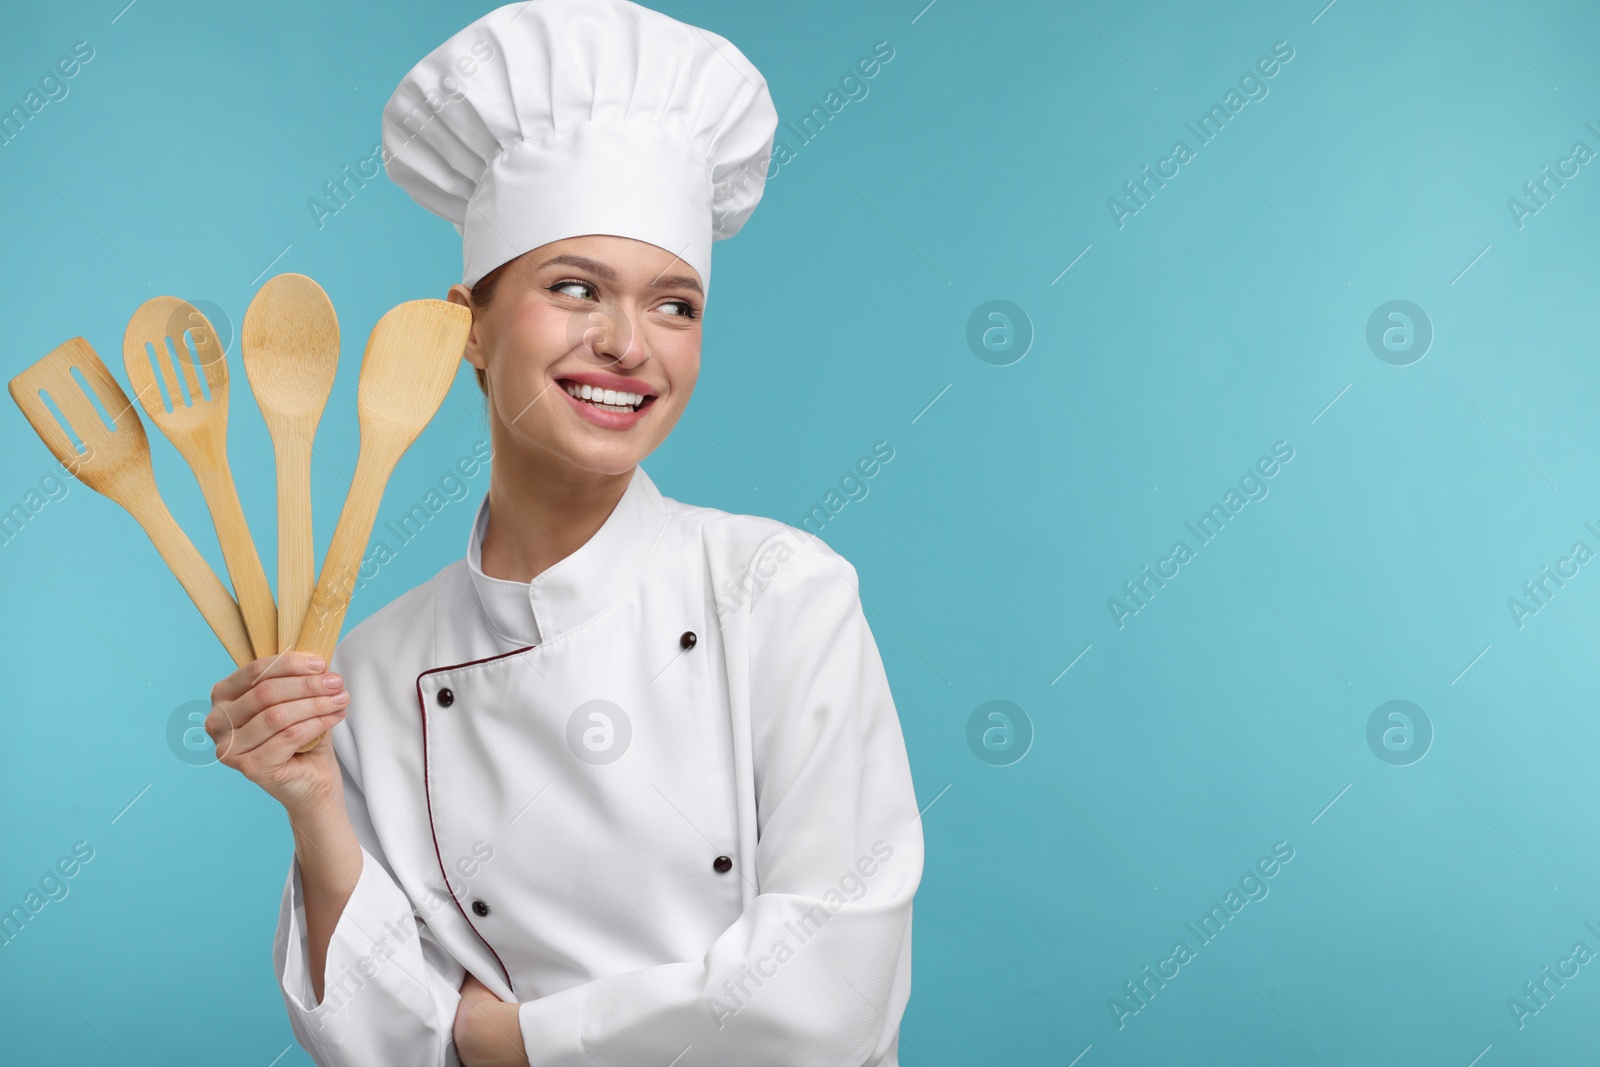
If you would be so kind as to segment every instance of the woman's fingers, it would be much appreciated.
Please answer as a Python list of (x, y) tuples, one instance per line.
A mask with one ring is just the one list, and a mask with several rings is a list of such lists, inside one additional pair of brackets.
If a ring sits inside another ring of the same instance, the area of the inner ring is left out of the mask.
[(338, 798), (341, 774), (328, 746), (297, 759), (298, 749), (344, 720), (349, 697), (341, 677), (326, 672), (328, 665), (321, 657), (292, 650), (245, 664), (212, 688), (212, 710), (203, 724), (216, 746), (219, 761), (236, 770), (290, 809), (317, 797)]
[[(332, 673), (299, 675), (269, 678), (259, 683), (241, 698), (230, 705), (234, 716), (234, 729), (246, 729), (261, 713), (270, 714), (274, 707), (296, 700), (324, 696), (341, 691), (343, 687), (343, 678)], [(266, 731), (270, 734), (288, 722), (280, 721)]]
[(318, 674), (326, 669), (326, 664), (321, 657), (291, 650), (269, 657), (264, 657), (243, 665), (214, 686), (211, 696), (213, 704), (237, 700), (263, 679), (290, 674)]
[[(342, 679), (331, 685), (317, 682), (327, 666), (323, 659), (304, 652), (289, 651), (270, 657), (260, 658), (242, 666), (214, 686), (212, 693), (212, 710), (203, 724), (220, 753), (238, 747), (238, 740), (233, 735), (247, 725), (263, 710), (274, 703), (336, 691), (342, 687)], [(261, 736), (247, 741), (247, 748), (259, 743)]]
[(239, 760), (282, 738), (287, 733), (302, 733), (299, 745), (318, 735), (319, 731), (304, 733), (305, 721), (342, 713), (348, 703), (349, 695), (347, 690), (330, 691), (321, 680), (324, 676), (312, 676), (306, 680), (316, 684), (296, 687), (304, 695), (267, 704), (262, 711), (251, 716), (244, 724), (229, 731), (218, 743), (218, 757), (226, 762)]
[[(287, 764), (295, 755), (298, 749), (314, 738), (329, 731), (343, 720), (348, 709), (348, 702), (342, 702), (333, 710), (303, 718), (272, 735), (243, 757), (244, 764), (241, 768), (248, 776)], [(320, 704), (320, 701), (302, 703)]]
[(228, 736), (236, 732), (246, 732), (251, 735), (244, 740), (246, 747), (253, 747), (291, 721), (278, 715), (258, 723), (263, 714), (271, 716), (273, 707), (297, 700), (324, 696), (343, 690), (343, 678), (334, 674), (292, 674), (268, 673), (241, 696), (234, 700), (216, 702), (205, 726), (220, 749), (237, 743)]

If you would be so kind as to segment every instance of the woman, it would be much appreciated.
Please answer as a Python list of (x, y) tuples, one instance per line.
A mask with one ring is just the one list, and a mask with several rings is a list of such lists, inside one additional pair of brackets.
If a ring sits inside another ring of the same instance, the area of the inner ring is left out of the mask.
[[(762, 76), (728, 41), (622, 0), (536, 0), (495, 10), (446, 42), (408, 73), (385, 109), (385, 161), (392, 179), (463, 233), (464, 277), (448, 294), (474, 314), (465, 354), (486, 394), (495, 464), (464, 557), (352, 628), (328, 665), (297, 652), (247, 665), (217, 685), (207, 726), (221, 758), (285, 805), (296, 840), (273, 955), (296, 1037), (321, 1065), (434, 1064), (897, 1064), (898, 1026), (910, 990), (910, 908), (924, 862), (920, 824), (899, 721), (849, 563), (820, 541), (777, 521), (687, 505), (664, 497), (639, 465), (671, 432), (697, 381), (712, 241), (735, 233), (759, 201), (777, 119)], [(295, 751), (330, 728), (331, 744)]]

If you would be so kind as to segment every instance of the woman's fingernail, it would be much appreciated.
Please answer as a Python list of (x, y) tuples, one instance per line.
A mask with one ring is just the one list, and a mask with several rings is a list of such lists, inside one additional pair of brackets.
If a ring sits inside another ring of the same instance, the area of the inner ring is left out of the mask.
[(341, 690), (340, 692), (334, 694), (331, 698), (332, 703), (337, 706), (345, 704), (349, 698), (349, 692)]
[(331, 690), (337, 690), (341, 688), (343, 679), (337, 674), (329, 674), (324, 677), (324, 684)]
[(313, 673), (320, 673), (324, 671), (326, 667), (326, 661), (319, 657), (310, 659), (307, 663), (309, 670)]

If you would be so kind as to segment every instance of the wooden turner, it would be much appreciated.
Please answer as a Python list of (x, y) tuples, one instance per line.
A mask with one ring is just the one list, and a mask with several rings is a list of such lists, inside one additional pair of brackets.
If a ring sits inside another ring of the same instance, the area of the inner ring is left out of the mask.
[[(87, 341), (76, 336), (10, 380), (8, 392), (54, 456), (86, 485), (122, 506), (139, 523), (238, 666), (252, 661), (253, 649), (238, 605), (175, 521), (156, 488), (147, 437), (132, 404)], [(71, 373), (75, 365), (116, 424), (111, 431)], [(47, 393), (86, 449), (81, 455), (43, 401), (41, 393)]]
[[(471, 313), (465, 306), (435, 299), (408, 301), (388, 311), (372, 330), (362, 360), (358, 393), (360, 450), (355, 474), (321, 570), (308, 613), (295, 647), (331, 661), (385, 486), (397, 462), (440, 407), (457, 372), (471, 325)], [(322, 741), (323, 733), (298, 750), (306, 753)]]
[[(173, 296), (158, 296), (139, 306), (126, 327), (122, 349), (130, 383), (152, 422), (167, 436), (194, 472), (212, 516), (225, 563), (257, 658), (272, 656), (278, 651), (276, 606), (248, 527), (226, 453), (229, 383), (225, 354), (211, 324), (197, 308)], [(204, 392), (185, 344), (185, 334), (191, 338), (207, 388)], [(159, 384), (145, 346), (150, 345), (163, 379)], [(171, 411), (163, 403), (162, 383)]]

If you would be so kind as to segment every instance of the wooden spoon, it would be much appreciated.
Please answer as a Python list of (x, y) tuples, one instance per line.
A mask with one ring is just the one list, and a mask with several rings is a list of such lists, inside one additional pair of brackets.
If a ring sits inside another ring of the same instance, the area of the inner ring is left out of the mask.
[(305, 275), (285, 273), (266, 281), (252, 301), (244, 318), (241, 339), (244, 369), (271, 436), (276, 460), (278, 532), (277, 594), (278, 604), (277, 648), (284, 650), (294, 648), (311, 599), (315, 574), (310, 479), (312, 443), (335, 377), (340, 349), (339, 325), (333, 306), (320, 286)]
[[(146, 432), (127, 397), (87, 341), (76, 336), (10, 380), (9, 393), (54, 456), (83, 483), (122, 506), (139, 523), (238, 666), (252, 661), (252, 646), (238, 605), (175, 521), (156, 488)], [(110, 430), (71, 372), (75, 365), (113, 419), (115, 430)], [(85, 448), (81, 454), (45, 404), (40, 393), (47, 393)]]
[[(168, 295), (147, 300), (133, 315), (124, 333), (123, 354), (131, 385), (153, 423), (168, 437), (194, 472), (212, 516), (222, 552), (256, 657), (272, 656), (278, 651), (275, 603), (245, 518), (227, 459), (228, 377), (224, 352), (208, 319), (192, 305)], [(210, 392), (207, 400), (184, 342), (186, 332), (191, 337)], [(145, 345), (152, 346), (172, 409), (167, 411)], [(187, 396), (167, 356), (170, 337), (172, 361), (182, 368)]]
[[(362, 360), (358, 393), (360, 448), (356, 471), (317, 582), (311, 606), (294, 648), (331, 660), (386, 484), (397, 461), (439, 409), (457, 372), (471, 325), (471, 312), (464, 306), (433, 298), (406, 302), (388, 311), (372, 330)], [(323, 733), (297, 751), (305, 753), (322, 741)]]

